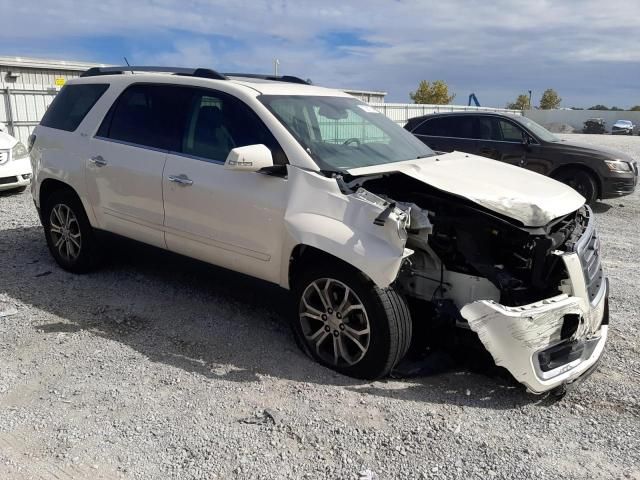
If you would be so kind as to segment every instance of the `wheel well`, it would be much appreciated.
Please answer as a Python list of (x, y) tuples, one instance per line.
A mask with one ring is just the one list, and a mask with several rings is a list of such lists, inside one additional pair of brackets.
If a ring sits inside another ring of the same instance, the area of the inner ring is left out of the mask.
[(337, 257), (317, 248), (303, 244), (298, 244), (291, 253), (289, 264), (289, 289), (293, 288), (297, 275), (305, 268), (307, 268), (311, 265), (324, 264), (330, 262), (338, 263), (363, 275), (365, 275), (352, 265)]
[(568, 165), (564, 165), (551, 172), (549, 176), (555, 179), (559, 175), (567, 171), (575, 170), (579, 170), (584, 172), (590, 175), (594, 180), (596, 185), (597, 191), (596, 198), (601, 198), (602, 190), (603, 186), (602, 186), (600, 178), (594, 170), (586, 166), (579, 164), (570, 164)]
[(45, 179), (42, 183), (40, 187), (39, 195), (40, 207), (42, 208), (44, 204), (51, 195), (55, 192), (62, 190), (68, 191), (72, 193), (79, 198), (77, 194), (73, 188), (69, 185), (61, 181), (53, 179)]

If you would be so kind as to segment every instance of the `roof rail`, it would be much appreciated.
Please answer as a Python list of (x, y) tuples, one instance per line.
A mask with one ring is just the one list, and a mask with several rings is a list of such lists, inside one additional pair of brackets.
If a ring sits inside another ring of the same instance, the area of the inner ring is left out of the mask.
[(267, 80), (274, 81), (303, 84), (310, 85), (310, 82), (301, 78), (294, 76), (286, 75), (280, 76), (259, 74), (243, 73), (223, 73), (227, 77), (235, 77)]
[(80, 77), (87, 77), (107, 75), (115, 75), (122, 74), (126, 72), (150, 72), (169, 73), (177, 75), (188, 76), (221, 80), (225, 80), (228, 78), (212, 69), (200, 68), (164, 67), (158, 66), (115, 66), (113, 67), (94, 67), (87, 70), (80, 75)]

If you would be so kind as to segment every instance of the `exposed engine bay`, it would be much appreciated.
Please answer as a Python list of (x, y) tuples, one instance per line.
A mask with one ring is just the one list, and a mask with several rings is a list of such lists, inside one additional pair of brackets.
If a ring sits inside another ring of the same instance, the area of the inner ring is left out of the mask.
[[(520, 306), (560, 294), (562, 282), (568, 275), (560, 257), (551, 252), (568, 249), (582, 234), (584, 227), (583, 209), (560, 218), (545, 227), (526, 227), (472, 203), (424, 184), (401, 173), (349, 179), (345, 185), (363, 195), (364, 191), (373, 193), (387, 202), (387, 211), (394, 208), (404, 211), (409, 218), (406, 247), (414, 250), (414, 254), (407, 258), (399, 273), (397, 282), (407, 294), (428, 301), (447, 298), (454, 300), (458, 307), (479, 298), (493, 300), (507, 306)], [(376, 221), (382, 222), (386, 209)]]

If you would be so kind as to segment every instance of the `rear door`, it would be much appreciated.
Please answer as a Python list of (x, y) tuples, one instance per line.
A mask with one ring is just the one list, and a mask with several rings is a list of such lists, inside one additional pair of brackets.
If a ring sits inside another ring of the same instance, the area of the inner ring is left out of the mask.
[(126, 89), (116, 101), (103, 121), (95, 137), (91, 139), (91, 153), (86, 162), (86, 178), (89, 196), (100, 228), (115, 233), (156, 246), (165, 247), (163, 227), (164, 215), (162, 192), (162, 176), (168, 150), (175, 149), (180, 141), (185, 108), (182, 101), (184, 89), (168, 85), (134, 84)]
[(275, 164), (286, 164), (286, 157), (267, 128), (251, 109), (235, 97), (215, 90), (193, 88), (185, 129), (179, 148), (169, 153), (164, 171), (163, 185), (167, 249), (260, 278), (277, 282), (280, 274), (280, 255), (284, 232), (284, 213), (287, 195), (287, 179), (283, 176), (225, 170), (224, 163), (230, 150), (237, 147), (264, 143), (272, 152)]
[(474, 131), (474, 118), (470, 115), (448, 115), (444, 116), (429, 118), (416, 127), (412, 132), (416, 136), (433, 150), (436, 151), (451, 152), (455, 150), (469, 153), (473, 153), (476, 148), (476, 143)]

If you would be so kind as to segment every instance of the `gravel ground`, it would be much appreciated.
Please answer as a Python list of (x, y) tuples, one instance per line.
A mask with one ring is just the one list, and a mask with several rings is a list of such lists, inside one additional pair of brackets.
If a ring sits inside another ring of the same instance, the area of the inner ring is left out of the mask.
[[(48, 254), (29, 192), (0, 196), (0, 311), (17, 313), (0, 318), (0, 479), (137, 479), (322, 478), (340, 479), (489, 478), (551, 479), (566, 478), (640, 478), (640, 341), (637, 331), (640, 302), (639, 194), (597, 204), (596, 209), (608, 275), (611, 281), (611, 331), (609, 344), (598, 371), (560, 401), (529, 395), (505, 379), (460, 368), (418, 379), (363, 382), (337, 375), (305, 358), (295, 346), (287, 328), (287, 293), (275, 287), (161, 252), (127, 246), (116, 248), (113, 261), (97, 273), (78, 277), (58, 269)], [(640, 137), (580, 136), (586, 141), (614, 146), (640, 157)]]

